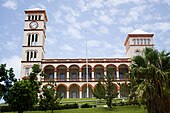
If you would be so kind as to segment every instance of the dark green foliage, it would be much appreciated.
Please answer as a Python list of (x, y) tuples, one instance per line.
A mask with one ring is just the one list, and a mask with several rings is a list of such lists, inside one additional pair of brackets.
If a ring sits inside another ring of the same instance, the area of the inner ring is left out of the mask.
[(96, 98), (101, 99), (105, 98), (106, 93), (105, 88), (100, 81), (99, 81), (95, 88), (93, 93), (94, 97), (98, 97)]
[(83, 104), (82, 103), (81, 108), (92, 108), (92, 105), (90, 105), (86, 103), (87, 104)]
[(12, 112), (13, 111), (11, 107), (9, 106), (1, 106), (0, 109), (1, 112)]
[(67, 104), (58, 106), (61, 108), (59, 109), (74, 109), (79, 108), (78, 104), (76, 103), (72, 104)]
[[(110, 74), (106, 74), (108, 75), (104, 75), (104, 77), (99, 80), (98, 84), (95, 88), (93, 93), (94, 97), (101, 99), (105, 99), (106, 101), (106, 103), (110, 109), (112, 106), (112, 99), (116, 97), (117, 97), (118, 94), (115, 86), (113, 83), (114, 81), (114, 76)], [(109, 72), (110, 71), (106, 72), (109, 73)]]
[(32, 104), (32, 92), (31, 87), (30, 83), (31, 84), (28, 80), (23, 80), (25, 81), (20, 81), (15, 83), (13, 87), (9, 90), (9, 93), (6, 101), (9, 105), (14, 111), (19, 111), (17, 112), (22, 113), (24, 111), (31, 109), (34, 104), (33, 102)]
[(130, 99), (133, 100), (134, 100), (140, 103), (146, 103), (146, 107), (148, 111), (148, 113), (166, 113), (170, 112), (170, 110), (168, 106), (170, 105), (170, 98), (166, 95), (169, 95), (170, 93), (170, 68), (170, 53), (164, 51), (160, 52), (154, 49), (150, 48), (146, 48), (144, 51), (143, 56), (137, 56), (133, 58), (131, 68), (129, 75), (130, 80), (131, 84), (131, 94)]
[(22, 113), (24, 111), (30, 110), (34, 108), (32, 107), (38, 103), (38, 94), (40, 86), (40, 82), (37, 81), (37, 76), (40, 71), (39, 67), (40, 66), (36, 64), (34, 65), (33, 65), (31, 74), (30, 75), (28, 78), (28, 79), (23, 80), (16, 82), (15, 83), (13, 87), (11, 88), (10, 88), (9, 92), (6, 97), (5, 100), (14, 111), (18, 111), (18, 113)]
[(39, 103), (41, 108), (44, 110), (52, 110), (52, 113), (54, 109), (59, 105), (60, 101), (62, 98), (60, 94), (56, 92), (53, 85), (48, 85), (51, 87), (45, 86), (42, 88), (43, 94), (39, 97), (41, 98), (40, 103)]
[(0, 99), (3, 97), (4, 100), (6, 100), (6, 97), (8, 94), (9, 89), (13, 86), (14, 82), (18, 81), (17, 80), (15, 77), (14, 79), (15, 75), (13, 72), (13, 68), (10, 68), (8, 71), (6, 68), (6, 64), (1, 64), (0, 67)]

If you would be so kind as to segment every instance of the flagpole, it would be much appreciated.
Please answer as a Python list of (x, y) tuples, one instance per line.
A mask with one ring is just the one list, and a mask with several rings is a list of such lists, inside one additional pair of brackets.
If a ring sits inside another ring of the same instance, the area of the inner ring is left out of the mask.
[[(89, 94), (88, 81), (88, 59), (87, 54), (88, 50), (87, 45), (87, 37), (85, 37), (86, 41), (86, 75), (87, 87), (87, 98), (89, 98)], [(87, 30), (85, 30), (85, 34), (87, 33)], [(87, 35), (85, 35), (85, 36), (86, 36)]]

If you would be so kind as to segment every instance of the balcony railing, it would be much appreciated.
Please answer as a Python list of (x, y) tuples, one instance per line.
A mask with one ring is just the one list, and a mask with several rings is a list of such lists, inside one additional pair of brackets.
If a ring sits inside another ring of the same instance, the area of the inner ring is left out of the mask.
[[(50, 81), (58, 81), (62, 82), (71, 81), (84, 82), (86, 82), (87, 80), (86, 78), (67, 78), (69, 79), (63, 78), (65, 79), (59, 78), (55, 78), (51, 79), (47, 78), (41, 78), (41, 81), (45, 81), (43, 82)], [(115, 78), (114, 80), (115, 82), (118, 81), (127, 81), (130, 79), (126, 78), (117, 78), (119, 79)], [(89, 78), (88, 81), (91, 82), (93, 81), (94, 82), (99, 81), (99, 78)]]

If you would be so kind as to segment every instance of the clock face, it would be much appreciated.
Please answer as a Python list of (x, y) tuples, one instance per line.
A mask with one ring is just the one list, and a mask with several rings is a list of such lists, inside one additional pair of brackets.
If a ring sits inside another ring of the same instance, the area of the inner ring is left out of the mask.
[(32, 21), (30, 24), (30, 28), (32, 29), (36, 29), (38, 27), (38, 23), (36, 21)]

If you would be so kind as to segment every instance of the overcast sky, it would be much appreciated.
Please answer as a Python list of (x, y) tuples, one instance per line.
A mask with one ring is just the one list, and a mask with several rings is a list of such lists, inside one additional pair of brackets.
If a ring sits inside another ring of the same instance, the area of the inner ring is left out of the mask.
[(45, 52), (46, 50), (45, 57), (48, 58), (85, 58), (85, 40), (87, 37), (88, 45), (88, 57), (125, 57), (125, 48), (123, 44), (126, 38), (128, 33), (132, 32), (136, 29), (139, 29), (148, 32), (154, 33), (154, 40), (155, 48), (159, 50), (165, 50), (170, 51), (170, 0), (0, 0), (0, 43), (0, 63), (7, 63), (7, 67), (13, 67), (16, 75), (19, 78), (20, 68), (21, 54), (23, 38), (24, 20), (24, 10), (32, 8), (41, 8), (46, 9), (47, 13), (48, 20), (47, 25), (47, 34)]

